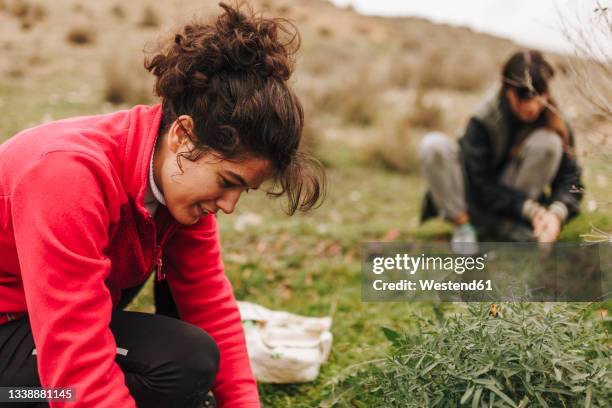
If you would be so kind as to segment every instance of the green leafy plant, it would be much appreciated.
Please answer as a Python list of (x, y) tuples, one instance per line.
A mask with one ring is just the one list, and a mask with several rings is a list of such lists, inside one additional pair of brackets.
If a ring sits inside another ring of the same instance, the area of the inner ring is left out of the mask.
[(333, 395), (327, 402), (328, 406), (441, 407), (601, 407), (608, 406), (612, 392), (612, 356), (610, 350), (610, 340), (602, 325), (590, 317), (592, 308), (565, 304), (505, 303), (493, 317), (489, 304), (470, 304), (465, 314), (455, 315), (437, 323), (421, 318), (416, 324), (416, 330), (402, 334), (385, 327), (383, 332), (392, 345), (388, 358), (363, 366), (341, 381)]

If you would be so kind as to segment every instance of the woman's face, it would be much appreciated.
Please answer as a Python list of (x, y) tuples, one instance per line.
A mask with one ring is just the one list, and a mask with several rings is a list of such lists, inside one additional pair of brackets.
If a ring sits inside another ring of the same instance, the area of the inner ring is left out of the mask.
[(525, 123), (532, 123), (538, 118), (548, 103), (548, 95), (547, 93), (524, 99), (520, 99), (513, 88), (509, 88), (505, 93), (512, 111), (519, 120)]
[[(154, 161), (154, 175), (156, 183), (162, 192), (169, 211), (178, 222), (185, 225), (195, 224), (201, 217), (209, 213), (215, 213), (220, 210), (227, 214), (232, 213), (242, 192), (258, 188), (263, 181), (268, 177), (270, 165), (269, 161), (251, 156), (238, 160), (226, 160), (213, 153), (202, 154), (198, 160), (193, 162), (184, 158), (180, 158), (182, 170), (178, 167), (177, 158), (178, 154), (187, 152), (193, 148), (193, 144), (185, 132), (175, 123), (162, 140), (162, 145), (156, 151)], [(189, 121), (183, 120), (183, 126), (193, 135), (191, 118)]]

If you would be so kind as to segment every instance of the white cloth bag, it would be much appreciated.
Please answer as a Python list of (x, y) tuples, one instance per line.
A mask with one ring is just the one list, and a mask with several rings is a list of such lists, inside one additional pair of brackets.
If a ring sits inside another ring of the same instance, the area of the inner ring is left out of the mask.
[(237, 302), (245, 330), (247, 347), (251, 365), (255, 376), (258, 381), (268, 383), (299, 383), (313, 381), (319, 374), (320, 365), (326, 361), (331, 350), (332, 342), (331, 326), (332, 322), (331, 317), (322, 317), (318, 318), (306, 317), (282, 311), (276, 311), (270, 310), (260, 305), (248, 302)]

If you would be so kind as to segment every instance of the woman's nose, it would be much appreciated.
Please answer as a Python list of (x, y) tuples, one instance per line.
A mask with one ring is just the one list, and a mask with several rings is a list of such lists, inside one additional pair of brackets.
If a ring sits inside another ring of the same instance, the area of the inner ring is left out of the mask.
[(223, 193), (218, 199), (216, 203), (217, 207), (222, 210), (226, 214), (231, 214), (234, 210), (239, 198), (242, 191), (238, 189), (233, 189), (235, 190), (230, 190)]

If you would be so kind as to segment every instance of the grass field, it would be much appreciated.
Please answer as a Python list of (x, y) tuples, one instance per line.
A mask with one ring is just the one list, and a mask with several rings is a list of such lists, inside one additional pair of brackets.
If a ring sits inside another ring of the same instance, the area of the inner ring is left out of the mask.
[[(419, 227), (417, 217), (424, 184), (418, 175), (408, 176), (362, 166), (357, 162), (348, 165), (345, 160), (343, 167), (329, 169), (329, 197), (321, 208), (309, 215), (283, 216), (278, 204), (257, 193), (244, 197), (235, 215), (219, 217), (226, 269), (238, 298), (258, 303), (273, 309), (280, 309), (311, 316), (332, 315), (334, 342), (329, 362), (323, 366), (320, 377), (314, 383), (299, 385), (261, 385), (260, 390), (265, 407), (316, 407), (332, 392), (334, 381), (349, 372), (352, 365), (383, 357), (389, 344), (380, 327), (389, 327), (399, 330), (408, 326), (415, 314), (432, 315), (434, 305), (429, 303), (361, 303), (359, 243), (366, 241), (374, 241), (393, 236), (399, 241), (427, 240), (432, 241), (447, 239), (451, 229), (442, 222), (434, 221)], [(612, 213), (609, 208), (581, 215), (567, 226), (561, 239), (576, 242), (592, 223), (608, 230), (612, 227)], [(234, 228), (235, 220), (248, 212), (261, 215), (261, 224), (238, 231)], [(150, 287), (133, 306), (135, 310), (152, 311)], [(587, 179), (587, 186), (593, 185), (593, 195), (605, 197), (607, 189), (598, 189)], [(601, 163), (601, 170), (612, 171), (612, 165)], [(443, 308), (453, 308), (452, 304), (442, 304)]]

